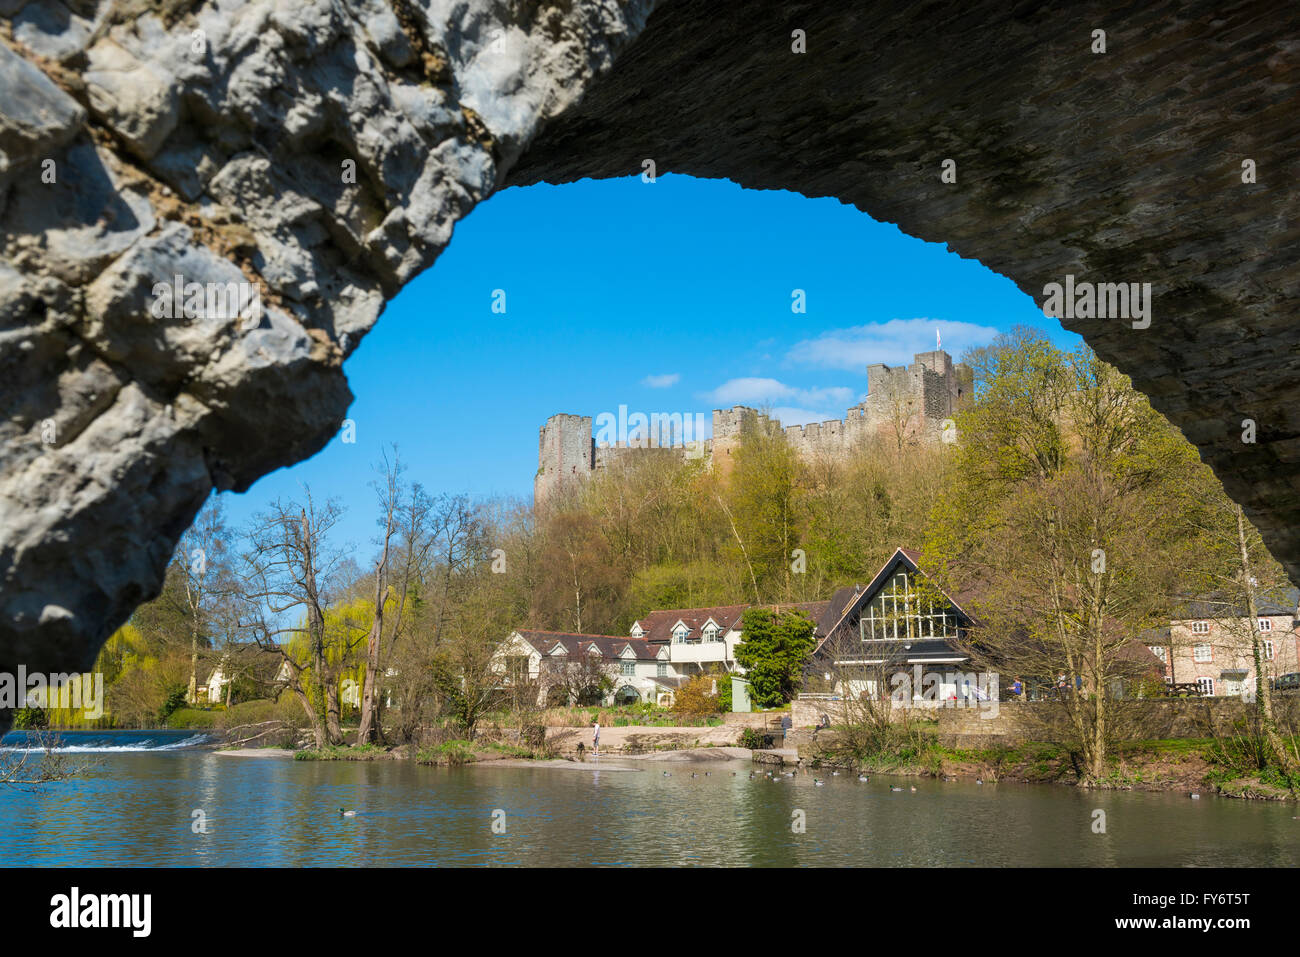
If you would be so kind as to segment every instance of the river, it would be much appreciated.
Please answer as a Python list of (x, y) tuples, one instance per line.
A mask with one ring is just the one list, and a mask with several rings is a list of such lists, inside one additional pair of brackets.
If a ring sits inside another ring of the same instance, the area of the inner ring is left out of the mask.
[[(606, 757), (606, 767), (637, 767), (636, 772), (492, 767), (432, 768), (406, 761), (316, 762), (220, 755), (210, 750), (199, 732), (67, 732), (61, 736), (72, 759), (94, 763), (80, 778), (34, 787), (0, 785), (0, 859), (8, 866), (230, 866), (515, 865), (552, 866), (1016, 866), (1296, 866), (1300, 861), (1300, 825), (1293, 805), (1167, 793), (1084, 792), (1070, 787), (939, 781), (822, 773), (823, 787), (804, 774), (775, 783), (760, 775), (751, 781), (749, 762), (640, 762)], [(10, 734), (3, 745), (22, 744), (21, 734)], [(340, 806), (358, 811), (355, 817), (339, 817)]]

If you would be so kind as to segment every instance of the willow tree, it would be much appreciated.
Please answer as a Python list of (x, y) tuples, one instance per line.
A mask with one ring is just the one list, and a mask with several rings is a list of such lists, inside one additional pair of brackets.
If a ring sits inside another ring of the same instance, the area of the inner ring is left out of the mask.
[(969, 595), (965, 604), (978, 620), (963, 643), (977, 664), (1051, 685), (1081, 759), (1081, 781), (1094, 784), (1104, 777), (1108, 741), (1114, 737), (1112, 700), (1123, 693), (1124, 683), (1155, 663), (1141, 640), (1142, 632), (1167, 619), (1188, 546), (1185, 523), (1169, 505), (1193, 479), (1198, 462), (1195, 450), (1132, 387), (1128, 379), (1085, 348), (1066, 354), (1038, 335), (1022, 332), (1002, 338), (983, 358), (984, 372), (972, 407), (958, 415), (960, 442), (951, 485), (937, 503), (925, 561), (949, 592)]

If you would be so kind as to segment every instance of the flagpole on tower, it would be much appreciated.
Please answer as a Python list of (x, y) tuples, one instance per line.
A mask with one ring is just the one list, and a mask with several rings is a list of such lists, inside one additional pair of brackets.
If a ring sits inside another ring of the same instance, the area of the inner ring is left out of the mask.
[(936, 351), (941, 351), (941, 346), (940, 331), (936, 326)]

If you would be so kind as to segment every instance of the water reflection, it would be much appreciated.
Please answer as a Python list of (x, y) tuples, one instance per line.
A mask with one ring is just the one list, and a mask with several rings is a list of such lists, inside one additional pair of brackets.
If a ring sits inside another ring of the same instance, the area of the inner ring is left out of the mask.
[[(1061, 786), (985, 785), (916, 781), (917, 791), (892, 792), (887, 777), (826, 776), (823, 788), (803, 774), (774, 783), (740, 762), (710, 766), (649, 763), (636, 773), (493, 768), (435, 769), (404, 762), (326, 763), (230, 757), (202, 751), (112, 753), (84, 778), (35, 789), (0, 788), (0, 859), (5, 865), (362, 865), (922, 866), (1182, 866), (1235, 865), (1296, 866), (1298, 823), (1290, 805), (1131, 792), (1084, 792)], [(504, 811), (505, 833), (492, 832), (493, 813)], [(195, 809), (205, 812), (206, 833), (193, 829)], [(1097, 809), (1105, 812), (1106, 833), (1093, 832)], [(795, 811), (803, 813), (805, 833), (791, 829)], [(340, 818), (339, 807), (357, 808), (356, 818)]]

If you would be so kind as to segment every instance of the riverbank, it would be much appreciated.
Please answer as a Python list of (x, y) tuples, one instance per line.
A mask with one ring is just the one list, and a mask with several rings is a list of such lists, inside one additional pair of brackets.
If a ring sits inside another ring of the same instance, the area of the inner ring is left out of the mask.
[[(488, 737), (450, 740), (436, 745), (420, 746), (339, 745), (322, 749), (300, 748), (292, 751), (293, 758), (302, 761), (366, 761), (409, 760), (429, 766), (451, 766), (506, 761), (539, 761), (553, 759), (582, 762), (594, 755), (591, 728), (547, 728), (542, 747), (531, 748)], [(664, 755), (676, 760), (749, 760), (750, 750), (735, 746), (741, 730), (735, 727), (670, 727), (626, 726), (601, 730), (600, 756), (622, 758)], [(713, 751), (713, 757), (700, 756)]]
[[(800, 762), (807, 767), (824, 767), (952, 781), (1008, 782), (1080, 786), (1076, 754), (1059, 745), (1030, 742), (1011, 747), (968, 749), (946, 747), (932, 741), (904, 745), (849, 761), (840, 756), (833, 732), (823, 733), (821, 742), (809, 734), (799, 746)], [(1091, 787), (1096, 790), (1110, 790), (1209, 794), (1253, 800), (1293, 801), (1298, 798), (1282, 781), (1240, 772), (1215, 759), (1215, 739), (1165, 739), (1124, 743), (1111, 750), (1106, 777)]]
[[(951, 781), (1008, 782), (1078, 786), (1077, 757), (1063, 746), (1041, 743), (975, 748), (958, 748), (941, 745), (933, 734), (922, 733), (885, 751), (848, 758), (835, 730), (817, 733), (802, 729), (792, 732), (786, 745), (795, 749), (785, 761), (812, 768), (821, 767)], [(1282, 781), (1235, 770), (1222, 761), (1222, 742), (1206, 738), (1129, 742), (1112, 749), (1107, 775), (1093, 787), (1097, 790), (1112, 790), (1210, 794), (1253, 800), (1288, 801), (1297, 799)], [(320, 750), (301, 747), (287, 751), (299, 761), (411, 761), (421, 765), (448, 767), (505, 762), (581, 762), (592, 755), (591, 727), (546, 727), (543, 747), (520, 747), (496, 729), (472, 740), (455, 739), (427, 747), (337, 746)], [(751, 753), (737, 746), (742, 729), (734, 726), (643, 726), (601, 727), (601, 755), (615, 759), (692, 755), (684, 760), (726, 760), (730, 752)]]

